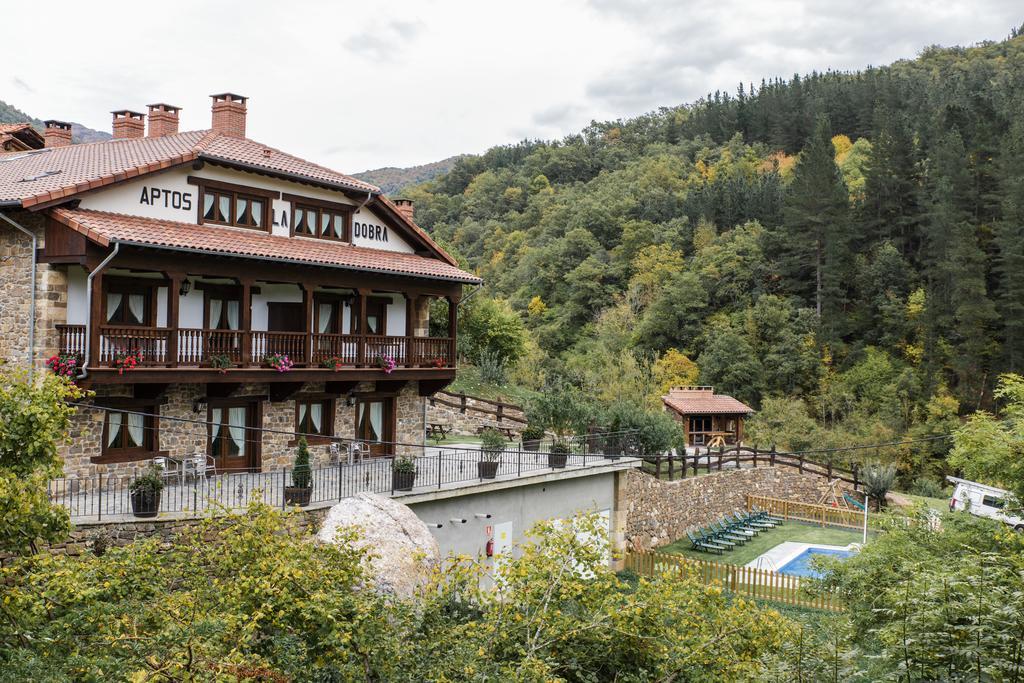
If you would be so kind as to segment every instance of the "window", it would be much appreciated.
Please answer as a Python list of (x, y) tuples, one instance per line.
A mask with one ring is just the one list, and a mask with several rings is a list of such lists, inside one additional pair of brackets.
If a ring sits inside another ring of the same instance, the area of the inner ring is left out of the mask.
[(343, 299), (337, 295), (324, 295), (316, 294), (314, 298), (315, 325), (314, 331), (320, 334), (342, 334), (342, 321)]
[(154, 455), (159, 450), (158, 427), (158, 418), (154, 417), (158, 412), (158, 406), (154, 403), (145, 404), (132, 400), (131, 412), (112, 409), (105, 411), (101, 445), (101, 454), (99, 458), (94, 458), (94, 462), (114, 462), (145, 459)]
[(210, 224), (225, 225), (270, 231), (270, 210), (273, 199), (281, 198), (279, 192), (190, 176), (187, 180), (189, 184), (199, 186), (199, 224)]
[[(392, 303), (391, 299), (380, 297), (368, 297), (366, 303), (366, 329), (365, 334), (382, 336), (387, 334), (387, 307)], [(351, 307), (351, 329), (353, 333), (363, 333), (359, 320), (359, 307), (357, 303)]]
[(987, 495), (983, 496), (982, 504), (983, 506), (990, 507), (998, 509), (1003, 509), (1005, 506), (1005, 499)]
[(202, 193), (202, 222), (251, 228), (262, 229), (266, 223), (266, 200), (262, 198), (223, 190), (204, 187)]
[(105, 319), (108, 324), (131, 326), (153, 326), (153, 321), (151, 317), (153, 291), (151, 287), (141, 284), (135, 283), (111, 281), (106, 286), (107, 290), (105, 300)]
[(345, 211), (303, 204), (293, 204), (293, 229), (295, 234), (333, 240), (348, 241), (347, 219), (349, 214)]
[(394, 397), (364, 397), (357, 400), (356, 409), (356, 438), (368, 443), (372, 455), (387, 455), (391, 443), (394, 439), (395, 426)]
[(296, 432), (307, 437), (307, 441), (326, 440), (321, 437), (333, 437), (334, 415), (334, 401), (330, 399), (303, 400), (299, 398), (296, 402)]

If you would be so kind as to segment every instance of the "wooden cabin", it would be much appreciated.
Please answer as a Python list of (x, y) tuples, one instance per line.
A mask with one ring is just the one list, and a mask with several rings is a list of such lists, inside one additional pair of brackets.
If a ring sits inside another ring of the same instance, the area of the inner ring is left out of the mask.
[(714, 393), (714, 388), (710, 386), (683, 386), (671, 388), (668, 394), (662, 397), (665, 407), (683, 426), (687, 446), (718, 446), (742, 444), (744, 418), (754, 412), (751, 408), (731, 396)]

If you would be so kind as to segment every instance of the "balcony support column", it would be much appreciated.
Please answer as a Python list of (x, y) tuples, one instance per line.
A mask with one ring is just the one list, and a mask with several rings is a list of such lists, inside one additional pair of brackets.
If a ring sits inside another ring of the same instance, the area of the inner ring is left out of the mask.
[(89, 330), (89, 351), (90, 358), (86, 359), (91, 367), (98, 367), (101, 355), (101, 326), (106, 323), (104, 315), (104, 277), (102, 272), (97, 272), (93, 277), (89, 315), (91, 323)]
[(455, 296), (446, 297), (448, 304), (448, 326), (449, 348), (449, 356), (448, 361), (450, 365), (454, 367), (456, 363), (455, 355), (456, 351), (457, 319), (459, 298)]
[(179, 323), (180, 293), (181, 285), (185, 277), (184, 273), (167, 271), (163, 274), (168, 279), (167, 301), (167, 322), (168, 334), (166, 346), (166, 358), (168, 367), (177, 367), (179, 359)]
[(416, 307), (418, 296), (408, 293), (404, 293), (405, 303), (405, 334), (406, 338), (405, 343), (405, 358), (407, 367), (415, 367), (419, 360), (416, 356), (416, 348), (413, 339), (415, 335), (415, 321)]
[(305, 335), (304, 348), (305, 362), (308, 367), (313, 367), (313, 339), (312, 334), (314, 317), (313, 315), (314, 293), (315, 286), (308, 283), (301, 283), (303, 301), (305, 325)]
[(367, 316), (367, 300), (370, 295), (372, 290), (359, 288), (357, 291), (358, 295), (358, 327), (356, 331), (358, 335), (358, 341), (357, 358), (359, 366), (365, 366), (369, 363), (366, 354)]
[(251, 299), (253, 280), (249, 279), (239, 279), (239, 283), (241, 287), (240, 313), (241, 357), (241, 366), (247, 366), (253, 364), (252, 349), (251, 310)]

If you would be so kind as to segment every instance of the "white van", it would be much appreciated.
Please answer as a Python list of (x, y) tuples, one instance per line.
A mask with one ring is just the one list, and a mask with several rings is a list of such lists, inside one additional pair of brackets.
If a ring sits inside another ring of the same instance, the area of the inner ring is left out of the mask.
[(947, 480), (952, 482), (955, 486), (950, 503), (950, 511), (965, 510), (977, 516), (991, 518), (1013, 526), (1016, 531), (1024, 532), (1024, 518), (1007, 514), (1004, 510), (1010, 497), (1008, 491), (979, 483), (948, 476)]

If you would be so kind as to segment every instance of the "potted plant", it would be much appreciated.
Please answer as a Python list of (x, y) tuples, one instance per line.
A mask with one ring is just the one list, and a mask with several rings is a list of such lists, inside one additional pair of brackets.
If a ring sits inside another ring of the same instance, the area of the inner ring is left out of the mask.
[(80, 363), (78, 354), (70, 353), (60, 353), (49, 358), (46, 362), (47, 366), (54, 374), (72, 379), (72, 381), (77, 374)]
[(272, 353), (264, 356), (264, 363), (271, 368), (276, 369), (280, 374), (291, 370), (294, 364), (293, 362), (287, 354), (276, 353)]
[(414, 458), (409, 456), (396, 456), (392, 462), (392, 488), (396, 491), (409, 491), (413, 488), (417, 472)]
[(521, 433), (522, 445), (524, 450), (535, 452), (539, 450), (540, 444), (546, 433), (544, 427), (530, 423)]
[(345, 363), (344, 359), (339, 356), (332, 356), (321, 362), (321, 367), (332, 370), (336, 372), (340, 371), (344, 367)]
[(312, 492), (312, 475), (307, 441), (303, 435), (298, 438), (298, 448), (294, 466), (291, 475), (292, 485), (284, 487), (284, 497), (287, 505), (305, 506), (309, 504)]
[(548, 465), (552, 468), (566, 468), (568, 457), (570, 451), (569, 445), (564, 441), (560, 440), (556, 440), (552, 445), (548, 454)]
[(234, 366), (229, 356), (225, 354), (218, 354), (210, 356), (209, 361), (211, 367), (218, 370), (219, 374), (226, 374), (227, 370)]
[(135, 369), (142, 361), (142, 352), (137, 351), (118, 351), (115, 355), (113, 361), (113, 367), (117, 368), (119, 375), (123, 375), (125, 371), (129, 371)]
[(505, 447), (505, 437), (495, 429), (487, 427), (481, 431), (481, 458), (478, 464), (478, 474), (481, 479), (494, 479), (501, 463), (501, 457)]
[(385, 355), (379, 354), (377, 357), (377, 365), (383, 370), (385, 374), (391, 374), (397, 365), (395, 359), (389, 355)]
[(149, 518), (157, 516), (160, 506), (161, 492), (164, 487), (164, 483), (160, 473), (160, 467), (153, 465), (146, 472), (132, 481), (129, 487), (131, 505), (134, 516), (141, 518)]

